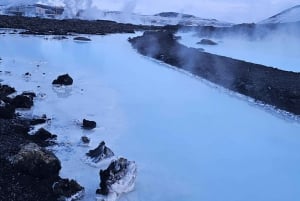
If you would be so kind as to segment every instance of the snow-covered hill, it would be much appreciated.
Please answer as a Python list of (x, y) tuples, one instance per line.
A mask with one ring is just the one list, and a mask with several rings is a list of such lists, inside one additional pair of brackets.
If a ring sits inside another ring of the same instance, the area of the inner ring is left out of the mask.
[(300, 20), (300, 5), (298, 5), (286, 10), (285, 10), (278, 14), (271, 17), (260, 22), (261, 24), (274, 23), (284, 23), (295, 22), (299, 22)]
[(104, 12), (103, 15), (102, 19), (113, 20), (119, 22), (128, 22), (133, 24), (156, 25), (160, 26), (171, 25), (176, 25), (178, 24), (188, 26), (230, 26), (233, 24), (228, 22), (219, 21), (215, 19), (206, 19), (187, 14), (180, 13), (174, 12), (164, 12), (153, 15), (144, 15), (132, 13), (133, 14), (127, 14), (120, 12)]
[(8, 5), (0, 5), (0, 14), (15, 15), (27, 16), (31, 17), (54, 18), (60, 19), (67, 18), (75, 18), (93, 20), (99, 19), (106, 20), (110, 20), (122, 23), (128, 23), (135, 24), (163, 26), (168, 25), (176, 25), (178, 24), (188, 26), (218, 26), (216, 27), (230, 26), (233, 24), (231, 23), (219, 21), (215, 19), (206, 19), (198, 17), (191, 15), (173, 12), (165, 12), (154, 15), (145, 15), (127, 12), (113, 11), (105, 11), (94, 8), (80, 9), (74, 9), (68, 6), (64, 7), (51, 6), (42, 4), (22, 4), (20, 5), (10, 4)]

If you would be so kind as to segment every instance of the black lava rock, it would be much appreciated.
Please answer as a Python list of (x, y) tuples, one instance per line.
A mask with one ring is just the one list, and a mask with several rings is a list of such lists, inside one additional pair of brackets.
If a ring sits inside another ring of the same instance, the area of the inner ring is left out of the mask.
[(23, 145), (18, 153), (10, 158), (11, 164), (20, 171), (27, 174), (31, 175), (31, 176), (43, 179), (44, 178), (49, 178), (53, 177), (54, 178), (59, 176), (59, 172), (61, 168), (61, 166), (60, 162), (56, 156), (51, 152), (41, 147), (34, 143), (28, 143), (30, 144)]
[(34, 103), (33, 102), (33, 98), (31, 96), (23, 95), (18, 95), (12, 99), (12, 104), (15, 108), (19, 108), (28, 109), (32, 107)]
[(72, 40), (79, 41), (91, 41), (91, 39), (90, 38), (82, 37), (74, 37), (74, 39)]
[(96, 122), (94, 121), (92, 121), (84, 119), (83, 118), (83, 122), (82, 126), (85, 130), (86, 129), (90, 130), (95, 128), (96, 126)]
[(11, 87), (7, 85), (1, 85), (0, 83), (0, 99), (1, 99), (11, 94), (16, 92), (15, 88)]
[[(135, 183), (136, 174), (136, 170), (137, 168), (134, 162), (128, 160), (124, 158), (119, 158), (118, 160), (114, 160), (109, 166), (106, 170), (100, 170), (100, 174), (99, 172), (101, 182), (100, 183), (100, 189), (97, 189), (96, 194), (108, 195), (112, 189), (113, 192), (115, 190), (111, 188), (113, 184), (117, 183), (121, 180), (127, 177), (122, 183), (122, 185), (126, 185), (124, 187), (132, 188), (130, 187)], [(118, 194), (123, 192), (114, 192)]]
[(41, 146), (43, 147), (47, 146), (55, 144), (53, 143), (55, 142), (51, 141), (57, 138), (57, 135), (54, 135), (50, 133), (50, 132), (43, 128), (41, 128), (33, 135), (29, 135), (29, 139)]
[(8, 103), (6, 103), (0, 100), (0, 118), (5, 119), (10, 119), (14, 117), (15, 115), (15, 107)]
[(71, 200), (76, 200), (83, 196), (84, 187), (80, 186), (75, 180), (64, 179), (60, 179), (59, 181), (54, 183), (53, 188), (53, 192), (58, 196), (60, 200), (66, 200), (67, 198), (71, 198), (73, 195), (73, 199)]
[(57, 85), (71, 85), (73, 84), (73, 80), (68, 74), (64, 74), (64, 75), (57, 76), (59, 77), (53, 81), (52, 84)]
[(105, 146), (105, 142), (102, 141), (96, 149), (92, 150), (91, 150), (87, 153), (86, 154), (87, 156), (91, 158), (93, 162), (97, 163), (101, 161), (102, 160), (113, 157), (114, 156), (114, 152), (113, 154), (112, 150)]
[(32, 98), (32, 99), (36, 97), (36, 94), (33, 92), (28, 91), (24, 91), (21, 95), (26, 96), (28, 96)]
[(84, 136), (81, 137), (82, 142), (86, 144), (90, 143), (90, 139), (88, 137)]
[(218, 43), (213, 41), (209, 39), (202, 39), (201, 41), (196, 44), (207, 45), (217, 45)]

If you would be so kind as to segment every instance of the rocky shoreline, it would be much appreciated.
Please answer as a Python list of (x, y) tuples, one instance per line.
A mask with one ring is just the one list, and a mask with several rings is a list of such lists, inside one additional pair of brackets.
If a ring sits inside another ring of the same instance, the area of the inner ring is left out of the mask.
[[(60, 160), (48, 147), (60, 143), (56, 141), (57, 135), (51, 133), (42, 127), (34, 132), (34, 126), (45, 124), (49, 119), (44, 115), (40, 117), (26, 118), (19, 114), (17, 109), (23, 109), (30, 110), (34, 105), (36, 94), (33, 92), (23, 92), (20, 94), (11, 86), (0, 84), (0, 170), (0, 200), (21, 201), (21, 200), (34, 201), (59, 201), (69, 200), (71, 201), (80, 199), (84, 196), (85, 188), (72, 179), (61, 178), (59, 175), (62, 167)], [(110, 165), (105, 169), (100, 169), (99, 177), (100, 177), (99, 189), (95, 189), (95, 199), (97, 194), (100, 194), (102, 200), (106, 200), (107, 196), (112, 197), (116, 200), (121, 194), (131, 191), (134, 186), (136, 175), (136, 166), (134, 162), (123, 158), (114, 157), (114, 153), (109, 148), (105, 146), (105, 142), (101, 142), (97, 148), (86, 153), (87, 160), (95, 164), (102, 163), (103, 160), (107, 160)], [(56, 77), (52, 84), (53, 86), (58, 87), (72, 85), (73, 79), (67, 74)], [(96, 122), (91, 120), (83, 119), (82, 124), (82, 129), (90, 130), (96, 128)], [(82, 136), (82, 143), (88, 144), (90, 140), (86, 136)], [(110, 172), (110, 175), (103, 176), (101, 172)]]
[(53, 19), (45, 19), (34, 17), (8, 16), (4, 15), (0, 15), (0, 28), (20, 29), (25, 31), (20, 32), (21, 34), (40, 35), (69, 35), (74, 33), (81, 34), (88, 34), (101, 35), (117, 33), (133, 33), (136, 31), (152, 30), (163, 29), (163, 27), (149, 26), (138, 25), (126, 24), (118, 23), (113, 21), (99, 20), (90, 21), (86, 20), (72, 19), (59, 20)]
[(203, 52), (193, 48), (189, 48), (180, 44), (172, 33), (165, 31), (157, 32), (153, 32), (145, 32), (142, 36), (133, 38), (129, 40), (133, 47), (141, 54), (164, 62), (171, 65), (187, 71), (228, 89), (253, 98), (257, 101), (274, 106), (279, 109), (292, 113), (296, 115), (300, 115), (300, 73), (290, 72), (285, 71), (274, 68), (225, 57)]

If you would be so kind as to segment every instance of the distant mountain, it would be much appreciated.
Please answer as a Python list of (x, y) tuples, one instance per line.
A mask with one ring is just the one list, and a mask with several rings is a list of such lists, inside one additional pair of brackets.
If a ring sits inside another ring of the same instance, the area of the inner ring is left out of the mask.
[(178, 25), (176, 24), (187, 26), (212, 26), (221, 27), (232, 26), (233, 24), (231, 23), (219, 21), (215, 19), (206, 19), (187, 14), (172, 12), (164, 12), (153, 15), (142, 15), (133, 13), (131, 14), (127, 14), (120, 12), (105, 12), (103, 18), (108, 20), (112, 20), (120, 22), (125, 22), (134, 24), (153, 25), (161, 26), (170, 25)]
[(282, 23), (299, 22), (300, 20), (300, 5), (298, 5), (283, 11), (278, 14), (275, 15), (267, 19), (260, 22), (258, 22), (262, 24), (273, 23)]
[[(122, 23), (129, 23), (137, 25), (154, 25), (159, 26), (172, 25), (197, 26), (205, 26), (226, 27), (234, 25), (231, 23), (219, 21), (215, 19), (206, 19), (187, 14), (180, 13), (174, 12), (164, 12), (153, 15), (145, 15), (133, 13), (128, 13), (117, 11), (105, 11), (97, 10), (97, 15), (95, 16), (91, 15), (89, 10), (79, 10), (74, 17), (75, 18), (92, 20), (99, 19), (106, 20), (110, 20)], [(55, 18), (60, 19), (65, 18), (64, 11), (68, 12), (67, 8), (51, 6), (40, 4), (21, 4), (23, 5), (5, 6), (0, 6), (0, 14), (24, 16), (36, 17), (47, 18)]]

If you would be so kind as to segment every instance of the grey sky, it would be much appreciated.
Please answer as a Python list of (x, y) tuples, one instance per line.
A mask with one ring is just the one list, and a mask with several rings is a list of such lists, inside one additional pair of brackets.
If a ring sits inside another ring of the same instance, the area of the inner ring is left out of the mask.
[(283, 10), (300, 4), (300, 0), (229, 0), (94, 0), (94, 3), (101, 7), (105, 9), (110, 9), (114, 10), (127, 9), (133, 10), (138, 13), (151, 14), (163, 11), (176, 11), (188, 13), (196, 15), (200, 17), (209, 18), (214, 18), (227, 21), (234, 22), (256, 22), (271, 16)]

